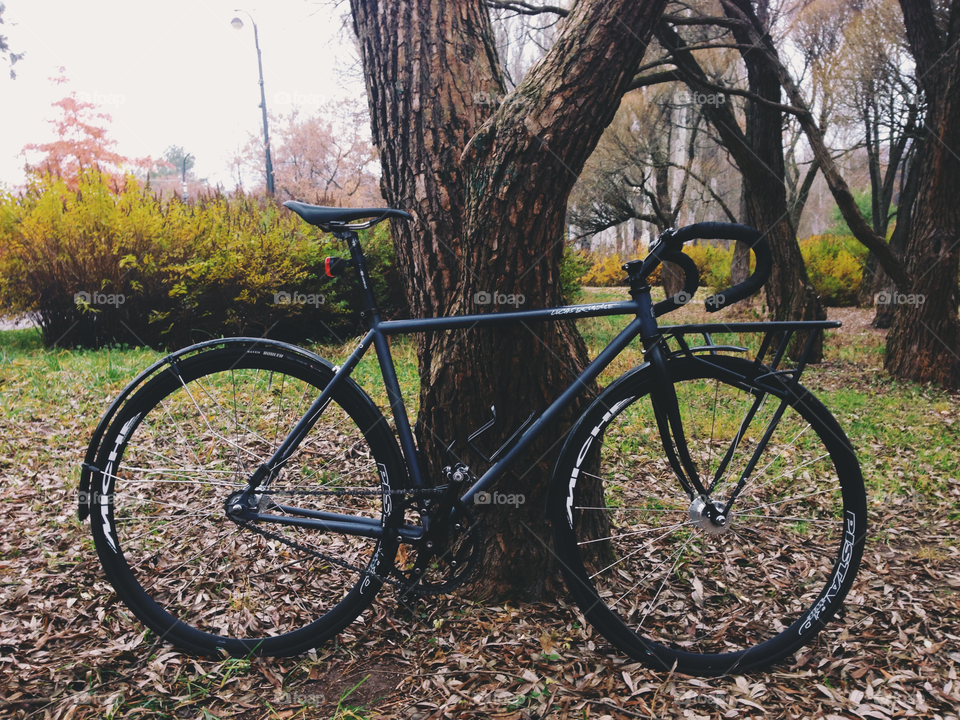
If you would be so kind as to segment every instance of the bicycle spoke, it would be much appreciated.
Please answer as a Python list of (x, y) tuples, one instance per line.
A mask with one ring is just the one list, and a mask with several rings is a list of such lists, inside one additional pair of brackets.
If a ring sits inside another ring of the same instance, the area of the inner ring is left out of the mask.
[[(228, 507), (247, 486), (247, 478), (269, 459), (324, 388), (320, 375), (297, 361), (285, 365), (281, 354), (251, 357), (239, 351), (209, 364), (201, 353), (192, 367), (190, 361), (178, 363), (177, 373), (161, 374), (125, 418), (117, 420), (104, 444), (119, 448), (106, 473), (97, 476), (108, 487), (111, 510), (99, 527), (111, 535), (108, 558), (121, 551), (124, 563), (115, 570), (144, 591), (161, 610), (138, 616), (150, 622), (168, 612), (172, 624), (162, 632), (178, 635), (176, 620), (208, 634), (211, 649), (217, 647), (216, 635), (269, 643), (315, 621), (319, 627), (337, 627), (340, 615), (332, 613), (358, 583), (371, 581), (359, 568), (380, 565), (379, 540), (363, 536), (268, 522), (244, 524), (228, 513)], [(285, 515), (276, 505), (285, 504), (305, 513), (322, 512), (365, 518), (383, 517), (383, 500), (378, 462), (388, 463), (390, 477), (401, 477), (383, 417), (363, 395), (348, 389), (354, 414), (332, 397), (315, 417), (307, 436), (252, 499), (263, 504), (265, 515)], [(372, 595), (349, 601), (364, 608)], [(350, 489), (378, 492), (350, 496)]]
[[(805, 393), (783, 396), (749, 385), (750, 362), (713, 357), (709, 362), (677, 360), (676, 393), (691, 457), (709, 484), (707, 497), (688, 498), (681, 490), (663, 449), (650, 405), (649, 386), (612, 386), (578, 428), (558, 466), (558, 482), (575, 493), (559, 510), (564, 514), (555, 527), (561, 560), (569, 554), (579, 558), (563, 565), (582, 606), (608, 639), (646, 662), (655, 657), (669, 669), (671, 657), (689, 669), (700, 667), (696, 658), (728, 657), (729, 668), (756, 665), (778, 650), (772, 644), (754, 657), (754, 648), (781, 635), (809, 609), (824, 588), (840, 585), (831, 573), (842, 572), (852, 528), (843, 512), (844, 491), (837, 472), (836, 431), (824, 428), (815, 405), (794, 400)], [(596, 458), (582, 453), (589, 430), (597, 437)], [(839, 594), (833, 591), (815, 612), (836, 608)], [(739, 499), (728, 507), (727, 496), (739, 486)], [(726, 376), (720, 366), (729, 364), (738, 370)], [(787, 634), (783, 648), (801, 637)], [(817, 629), (804, 626), (805, 638)]]

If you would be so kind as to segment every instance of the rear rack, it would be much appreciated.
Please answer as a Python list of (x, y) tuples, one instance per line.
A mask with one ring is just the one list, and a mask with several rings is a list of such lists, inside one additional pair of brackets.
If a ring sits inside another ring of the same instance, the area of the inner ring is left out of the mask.
[[(785, 386), (791, 392), (799, 382), (800, 376), (808, 363), (816, 338), (825, 330), (838, 328), (843, 324), (837, 321), (772, 321), (768, 322), (714, 323), (667, 326), (660, 327), (662, 342), (666, 344), (670, 357), (685, 356), (708, 364), (710, 357), (725, 353), (750, 353), (750, 348), (737, 345), (718, 344), (713, 341), (713, 334), (723, 334), (764, 333), (749, 373), (744, 379), (770, 390), (782, 390)], [(778, 369), (795, 334), (809, 331), (802, 352), (794, 367)], [(702, 335), (705, 344), (691, 347), (687, 335)], [(770, 364), (764, 364), (764, 360), (774, 346)], [(670, 347), (670, 341), (676, 342), (677, 350)], [(775, 380), (779, 381), (779, 388), (772, 385)]]

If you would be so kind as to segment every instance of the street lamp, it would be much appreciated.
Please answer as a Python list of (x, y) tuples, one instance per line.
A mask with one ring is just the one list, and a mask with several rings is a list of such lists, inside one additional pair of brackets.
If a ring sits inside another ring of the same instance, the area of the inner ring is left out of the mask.
[[(234, 12), (241, 12), (247, 15), (253, 25), (255, 44), (257, 50), (261, 103), (266, 160), (266, 173), (267, 191), (270, 196), (274, 196), (274, 177), (269, 140), (267, 111), (266, 106), (261, 54), (258, 38), (258, 31), (256, 23), (248, 12), (239, 9)], [(235, 29), (240, 31), (243, 27), (243, 21), (238, 17), (234, 17), (230, 24)]]

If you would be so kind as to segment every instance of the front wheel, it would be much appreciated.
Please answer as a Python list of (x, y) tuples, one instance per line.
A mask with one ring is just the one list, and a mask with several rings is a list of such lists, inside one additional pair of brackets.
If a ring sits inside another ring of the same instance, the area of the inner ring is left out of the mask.
[[(801, 385), (790, 392), (780, 379), (755, 380), (753, 362), (726, 356), (674, 358), (669, 362), (689, 451), (709, 499), (688, 497), (665, 454), (651, 403), (652, 371), (647, 365), (628, 373), (603, 392), (578, 422), (565, 445), (556, 468), (551, 509), (556, 546), (565, 580), (586, 618), (616, 647), (652, 667), (695, 675), (715, 675), (764, 669), (810, 642), (838, 610), (853, 581), (863, 552), (866, 524), (866, 500), (860, 468), (848, 439), (828, 410)], [(767, 430), (774, 430), (726, 516), (718, 522), (716, 510), (725, 508)], [(780, 422), (774, 422), (783, 398), (786, 402)]]
[(371, 603), (398, 548), (394, 539), (349, 531), (359, 526), (378, 530), (392, 518), (389, 490), (405, 486), (402, 458), (386, 421), (366, 394), (348, 379), (340, 384), (303, 441), (278, 472), (257, 489), (258, 512), (279, 516), (304, 515), (325, 521), (344, 518), (352, 522), (305, 527), (267, 522), (239, 523), (231, 511), (253, 472), (266, 461), (335, 375), (335, 369), (314, 356), (279, 343), (227, 343), (222, 347), (175, 360), (149, 378), (120, 407), (99, 444), (90, 511), (93, 536), (102, 566), (122, 601), (162, 640), (197, 654), (296, 655), (322, 643), (355, 619)]

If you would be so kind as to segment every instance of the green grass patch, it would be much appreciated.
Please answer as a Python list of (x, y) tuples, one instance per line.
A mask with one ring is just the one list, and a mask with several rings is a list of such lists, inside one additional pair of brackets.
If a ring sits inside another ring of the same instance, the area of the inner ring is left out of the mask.
[[(960, 411), (957, 397), (937, 389), (893, 380), (881, 371), (878, 360), (884, 348), (880, 333), (829, 332), (826, 347), (827, 364), (809, 367), (803, 380), (838, 418), (858, 452), (872, 501), (881, 503), (892, 497), (925, 497), (947, 502), (955, 513), (958, 505), (956, 478), (960, 475)], [(96, 351), (45, 348), (36, 329), (0, 331), (0, 467), (36, 468), (49, 467), (72, 492), (79, 477), (79, 463), (88, 440), (104, 411), (129, 381), (163, 354), (146, 348), (109, 348)], [(419, 390), (415, 337), (391, 338), (392, 353), (411, 420), (416, 418)], [(581, 320), (578, 325), (593, 357), (628, 323), (629, 317), (607, 317)], [(353, 373), (353, 378), (387, 414), (388, 404), (375, 353), (371, 348)], [(644, 360), (636, 340), (602, 375), (600, 381), (603, 386)], [(308, 348), (335, 363), (342, 363), (356, 347), (357, 337), (342, 345), (315, 345)], [(625, 299), (624, 288), (595, 289), (583, 289), (586, 303)], [(707, 316), (698, 302), (678, 311), (675, 322), (702, 322), (721, 318)], [(716, 334), (715, 342), (756, 347), (760, 336)]]

